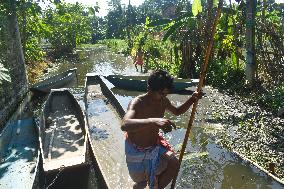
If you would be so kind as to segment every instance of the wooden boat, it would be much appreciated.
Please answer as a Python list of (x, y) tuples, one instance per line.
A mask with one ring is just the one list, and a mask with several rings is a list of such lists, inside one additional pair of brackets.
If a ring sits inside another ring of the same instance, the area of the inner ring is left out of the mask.
[(53, 89), (49, 95), (44, 107), (40, 123), (40, 144), (43, 162), (43, 168), (45, 172), (59, 171), (63, 168), (73, 168), (79, 166), (84, 165), (86, 161), (86, 157), (87, 145), (88, 138), (86, 134), (85, 121), (85, 117), (82, 111), (80, 106), (77, 101), (71, 93), (66, 89)]
[(8, 122), (0, 136), (0, 188), (7, 189), (18, 188), (29, 189), (38, 187), (38, 177), (39, 157), (40, 153), (39, 148), (38, 134), (38, 130), (35, 122), (33, 118), (25, 118), (27, 119), (22, 119)]
[(77, 68), (72, 68), (74, 69), (69, 69), (68, 71), (64, 72), (48, 78), (32, 86), (30, 89), (32, 92), (36, 92), (49, 93), (51, 89), (61, 88), (75, 80), (76, 74), (76, 72)]
[[(109, 75), (104, 77), (109, 80), (115, 87), (121, 88), (129, 90), (143, 91), (147, 91), (147, 82), (148, 76), (136, 76), (118, 75)], [(198, 79), (190, 79), (174, 78), (174, 88), (173, 92), (178, 92), (183, 90), (186, 88), (198, 83)]]
[(124, 141), (124, 133), (120, 130), (121, 120), (125, 113), (124, 110), (114, 95), (109, 89), (106, 84), (107, 80), (102, 76), (87, 74), (85, 89), (85, 93), (86, 117), (89, 128), (88, 133), (90, 140), (91, 148), (106, 184), (108, 188), (133, 188), (133, 182), (130, 178), (125, 160)]

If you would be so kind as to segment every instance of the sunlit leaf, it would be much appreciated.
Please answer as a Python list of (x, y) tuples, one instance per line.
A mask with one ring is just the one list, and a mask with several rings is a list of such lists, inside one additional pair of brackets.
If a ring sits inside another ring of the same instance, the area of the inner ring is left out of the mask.
[(184, 154), (183, 160), (190, 160), (194, 158), (200, 158), (208, 155), (209, 154), (206, 150), (206, 152), (197, 152), (189, 153), (185, 155)]
[(232, 18), (229, 17), (228, 20), (228, 25), (229, 29), (228, 27), (228, 33), (229, 35), (233, 35), (233, 22)]
[(218, 0), (213, 0), (213, 7), (217, 7), (218, 5)]
[(192, 12), (195, 17), (198, 13), (202, 12), (202, 9), (201, 0), (193, 0), (192, 8)]
[(147, 15), (145, 22), (145, 29), (148, 29), (148, 25), (150, 24), (150, 19)]
[(233, 65), (236, 66), (237, 64), (237, 57), (236, 52), (233, 52), (231, 56), (231, 60)]

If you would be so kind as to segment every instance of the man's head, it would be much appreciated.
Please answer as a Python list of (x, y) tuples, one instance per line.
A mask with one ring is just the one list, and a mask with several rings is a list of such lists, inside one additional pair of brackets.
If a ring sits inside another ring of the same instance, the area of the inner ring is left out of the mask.
[(158, 92), (162, 91), (167, 90), (171, 91), (173, 88), (173, 77), (170, 76), (167, 71), (162, 70), (158, 70), (156, 71), (155, 71), (149, 76), (148, 81), (148, 90), (156, 91)]

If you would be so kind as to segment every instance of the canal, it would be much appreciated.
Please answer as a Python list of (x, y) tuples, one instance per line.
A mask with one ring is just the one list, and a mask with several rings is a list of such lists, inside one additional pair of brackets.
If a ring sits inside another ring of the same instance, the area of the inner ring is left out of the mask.
[[(205, 95), (200, 101), (196, 116), (190, 136), (176, 186), (176, 188), (211, 189), (211, 188), (222, 189), (259, 189), (271, 188), (276, 189), (283, 187), (258, 169), (241, 159), (235, 154), (217, 144), (218, 135), (225, 134), (226, 132), (221, 124), (218, 123), (208, 122), (209, 118), (207, 116), (210, 111), (211, 97), (217, 93), (209, 87), (204, 88)], [(76, 87), (70, 89), (77, 99), (84, 109), (84, 102), (83, 102), (85, 78), (86, 73), (93, 72), (104, 75), (111, 74), (118, 74), (137, 75), (142, 73), (137, 72), (133, 64), (131, 59), (120, 54), (113, 54), (106, 48), (102, 46), (94, 49), (77, 49), (75, 57), (77, 58), (67, 61), (60, 61), (54, 70), (50, 72), (51, 75), (61, 72), (73, 67), (77, 67), (78, 82)], [(190, 111), (182, 115), (177, 117), (167, 114), (166, 117), (174, 121), (178, 128), (172, 132), (165, 135), (165, 137), (174, 148), (177, 153), (181, 147), (188, 122)], [(142, 93), (136, 92), (113, 88), (112, 90), (125, 109), (132, 98)], [(90, 170), (86, 178), (89, 179), (87, 188), (102, 188), (101, 178), (96, 170)], [(168, 96), (174, 105), (179, 105), (185, 101), (197, 87), (193, 86), (182, 94), (171, 94)], [(52, 188), (61, 188), (55, 184)], [(71, 179), (74, 173), (70, 173), (69, 176)]]

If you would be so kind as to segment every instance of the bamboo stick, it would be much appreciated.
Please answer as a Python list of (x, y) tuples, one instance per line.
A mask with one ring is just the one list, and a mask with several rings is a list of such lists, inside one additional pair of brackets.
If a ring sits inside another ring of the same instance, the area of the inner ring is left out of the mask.
[[(197, 92), (201, 92), (205, 78), (209, 59), (211, 52), (213, 44), (217, 26), (221, 13), (222, 6), (223, 4), (223, 0), (219, 0), (217, 15), (212, 28), (211, 37), (208, 44), (206, 51), (205, 58), (202, 69), (200, 73), (199, 82), (197, 90)], [(186, 131), (182, 147), (179, 158), (179, 170), (180, 168), (181, 164), (185, 150), (189, 136), (194, 118), (198, 103), (198, 99), (194, 104), (191, 112), (190, 119), (188, 123), (187, 131)], [(179, 171), (178, 171), (174, 178), (173, 178), (171, 186), (171, 189), (174, 189), (176, 182), (176, 181), (178, 174)]]

